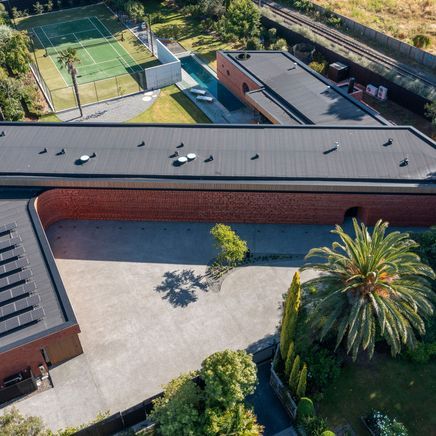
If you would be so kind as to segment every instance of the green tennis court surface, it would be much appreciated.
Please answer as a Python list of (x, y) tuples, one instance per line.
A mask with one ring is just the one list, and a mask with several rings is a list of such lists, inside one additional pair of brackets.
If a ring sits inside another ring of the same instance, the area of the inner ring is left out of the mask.
[(61, 51), (71, 47), (76, 49), (80, 62), (74, 65), (78, 72), (78, 85), (81, 103), (85, 105), (135, 93), (145, 89), (145, 69), (159, 64), (159, 62), (142, 43), (117, 18), (103, 3), (56, 11), (51, 13), (18, 18), (17, 25), (19, 30), (27, 30), (32, 41), (32, 60), (33, 68), (55, 111), (59, 111), (77, 107), (77, 102), (72, 85), (72, 80), (66, 68), (62, 68), (58, 58)]
[(98, 17), (94, 16), (65, 22), (50, 24), (32, 28), (34, 35), (46, 51), (51, 60), (58, 70), (67, 85), (71, 85), (71, 76), (58, 60), (59, 53), (69, 47), (75, 48), (80, 61), (76, 66), (78, 73), (77, 79), (79, 84), (86, 83), (128, 73), (135, 73), (141, 71), (141, 67), (111, 33)]

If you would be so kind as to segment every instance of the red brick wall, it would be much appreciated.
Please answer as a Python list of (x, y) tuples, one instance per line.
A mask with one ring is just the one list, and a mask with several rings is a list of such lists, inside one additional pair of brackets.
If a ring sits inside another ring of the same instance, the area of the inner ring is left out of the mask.
[(244, 82), (248, 85), (250, 91), (260, 89), (260, 86), (254, 81), (245, 75), (243, 71), (242, 71), (219, 52), (217, 52), (217, 74), (219, 81), (223, 84), (244, 102), (249, 105), (250, 105), (246, 99), (243, 91), (242, 86)]
[(199, 191), (84, 189), (56, 189), (41, 193), (36, 202), (36, 207), (42, 223), (45, 228), (57, 221), (64, 219), (140, 220), (263, 223), (286, 223), (331, 224), (342, 223), (346, 210), (352, 207), (360, 207), (359, 217), (369, 224), (373, 224), (380, 218), (388, 221), (393, 225), (417, 225), (428, 226), (436, 223), (436, 196), (356, 194), (265, 192)]
[(16, 348), (0, 354), (0, 382), (5, 378), (22, 370), (28, 367), (30, 367), (35, 376), (39, 376), (40, 372), (38, 366), (42, 364), (45, 366), (43, 357), (41, 353), (41, 348), (45, 347), (50, 344), (59, 341), (68, 336), (78, 334), (80, 330), (78, 325), (74, 325), (61, 331), (23, 346)]

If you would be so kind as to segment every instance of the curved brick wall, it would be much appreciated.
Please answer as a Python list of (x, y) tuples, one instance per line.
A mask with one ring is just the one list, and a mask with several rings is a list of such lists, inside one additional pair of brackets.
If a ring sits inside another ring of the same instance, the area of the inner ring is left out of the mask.
[(436, 196), (395, 195), (312, 193), (211, 191), (138, 190), (84, 189), (53, 189), (43, 193), (37, 198), (35, 205), (42, 223), (45, 228), (57, 221), (65, 219), (185, 221), (222, 222), (334, 224), (343, 222), (345, 211), (352, 207), (359, 207), (360, 212), (359, 217), (368, 224), (373, 224), (380, 218), (388, 221), (393, 225), (411, 225), (428, 226), (436, 223)]

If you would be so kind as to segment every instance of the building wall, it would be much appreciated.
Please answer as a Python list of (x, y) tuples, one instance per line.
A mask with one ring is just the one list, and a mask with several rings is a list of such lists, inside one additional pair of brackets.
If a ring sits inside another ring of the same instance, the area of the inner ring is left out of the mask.
[(63, 330), (43, 338), (0, 354), (0, 384), (3, 379), (24, 369), (30, 367), (35, 376), (40, 376), (40, 371), (38, 367), (42, 364), (46, 367), (41, 351), (42, 348), (47, 348), (56, 344), (67, 341), (74, 336), (74, 343), (79, 345), (73, 348), (65, 349), (64, 356), (58, 356), (58, 359), (53, 364), (65, 361), (82, 353), (82, 351), (78, 337), (80, 330), (78, 325), (74, 325)]
[(349, 194), (321, 193), (263, 192), (220, 191), (154, 190), (67, 189), (53, 189), (40, 194), (35, 204), (43, 226), (46, 228), (55, 222), (65, 219), (185, 221), (257, 223), (295, 223), (318, 224), (339, 224), (343, 222), (346, 211), (350, 208), (358, 208), (358, 217), (368, 224), (373, 224), (380, 218), (389, 221), (391, 225), (416, 226), (428, 226), (436, 223), (436, 196), (426, 195)]
[(252, 106), (245, 97), (245, 93), (243, 90), (243, 83), (247, 84), (250, 91), (260, 89), (260, 85), (250, 78), (241, 70), (218, 51), (216, 55), (217, 61), (217, 72), (218, 80), (236, 95), (242, 101), (248, 105)]

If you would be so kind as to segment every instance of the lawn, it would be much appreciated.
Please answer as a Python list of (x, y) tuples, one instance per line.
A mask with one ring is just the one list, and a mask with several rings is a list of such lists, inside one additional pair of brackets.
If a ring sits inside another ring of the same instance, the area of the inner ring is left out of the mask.
[(360, 23), (409, 43), (412, 37), (418, 34), (425, 34), (432, 37), (432, 43), (426, 50), (436, 54), (436, 41), (435, 34), (436, 28), (435, 15), (435, 0), (360, 0), (315, 0), (315, 2), (324, 7), (327, 7)]
[(174, 85), (161, 89), (160, 95), (150, 108), (141, 114), (129, 121), (133, 123), (182, 123), (186, 124), (197, 123), (210, 123), (210, 121), (197, 106), (196, 106)]
[(177, 34), (177, 41), (187, 50), (191, 50), (200, 54), (210, 67), (216, 70), (216, 51), (230, 49), (240, 48), (240, 46), (230, 43), (220, 41), (215, 34), (205, 32), (198, 21), (191, 18), (185, 15), (179, 10), (169, 5), (165, 2), (160, 2), (156, 0), (152, 0), (145, 3), (145, 9), (147, 14), (151, 14), (159, 12), (163, 18), (162, 22), (152, 25), (152, 29), (160, 36), (171, 35)]
[(346, 421), (350, 423), (357, 434), (368, 434), (360, 420), (360, 416), (364, 416), (373, 408), (381, 410), (396, 418), (405, 424), (411, 435), (424, 436), (436, 435), (436, 421), (434, 397), (436, 390), (436, 362), (431, 362), (427, 364), (415, 364), (400, 358), (394, 359), (387, 356), (376, 354), (371, 361), (362, 363), (348, 364), (342, 371), (339, 379), (326, 391), (323, 399), (320, 403), (320, 415), (327, 417), (330, 427), (334, 427)]

